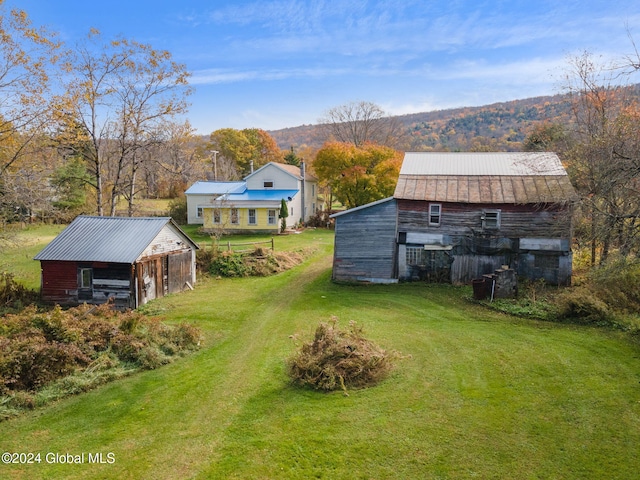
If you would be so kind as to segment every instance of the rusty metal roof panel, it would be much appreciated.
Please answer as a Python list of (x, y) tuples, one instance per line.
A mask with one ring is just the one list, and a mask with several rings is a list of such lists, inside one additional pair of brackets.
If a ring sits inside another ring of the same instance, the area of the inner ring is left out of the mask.
[(124, 263), (133, 264), (146, 248), (167, 224), (171, 224), (174, 229), (190, 243), (197, 247), (174, 223), (170, 217), (111, 217), (79, 216), (36, 256), (34, 260), (69, 261), (90, 261)]
[[(575, 192), (567, 174), (556, 154), (548, 152), (536, 153), (420, 153), (406, 152), (394, 198), (404, 199), (462, 203), (523, 203), (565, 202), (575, 199)], [(411, 188), (406, 187), (410, 182)]]

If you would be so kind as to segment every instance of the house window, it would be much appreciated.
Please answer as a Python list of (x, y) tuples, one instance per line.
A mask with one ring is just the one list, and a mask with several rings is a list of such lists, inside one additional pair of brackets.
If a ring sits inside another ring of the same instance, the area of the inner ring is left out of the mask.
[(424, 262), (423, 258), (423, 254), (424, 248), (422, 247), (418, 247), (406, 246), (406, 261), (407, 265), (413, 266), (418, 265), (422, 265)]
[(263, 188), (273, 188), (274, 186), (274, 182), (269, 180), (265, 180), (263, 183)]
[(256, 225), (257, 221), (256, 220), (256, 210), (254, 209), (249, 209), (248, 212), (248, 224), (251, 225)]
[(482, 227), (486, 229), (500, 229), (500, 210), (485, 210), (482, 215)]
[(221, 222), (221, 214), (220, 209), (214, 209), (213, 212), (213, 224), (220, 224)]
[(276, 225), (277, 223), (276, 219), (277, 213), (275, 209), (269, 209), (268, 212), (268, 224), (271, 225)]
[(203, 216), (203, 207), (196, 207), (196, 217), (198, 218), (202, 218)]
[(237, 208), (232, 208), (230, 214), (230, 223), (234, 225), (238, 225), (239, 223), (239, 212)]
[(441, 221), (441, 204), (429, 204), (429, 226), (439, 226)]

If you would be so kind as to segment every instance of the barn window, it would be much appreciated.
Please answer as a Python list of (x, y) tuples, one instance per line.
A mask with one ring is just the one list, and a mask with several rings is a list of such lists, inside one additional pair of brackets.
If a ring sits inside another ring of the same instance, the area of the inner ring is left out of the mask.
[(271, 225), (276, 225), (276, 210), (274, 209), (269, 209), (268, 212), (268, 224)]
[(422, 265), (424, 262), (423, 257), (424, 247), (418, 247), (406, 246), (406, 261), (407, 265)]
[(441, 217), (441, 204), (429, 204), (429, 225), (432, 226), (438, 226), (440, 225)]
[(232, 208), (231, 211), (230, 215), (231, 217), (230, 222), (235, 225), (239, 224), (239, 212), (237, 208)]
[(482, 227), (486, 229), (496, 229), (500, 228), (500, 210), (485, 210), (482, 215)]
[(534, 255), (534, 267), (543, 269), (547, 270), (548, 269), (559, 269), (559, 257), (554, 255)]
[(274, 182), (270, 180), (265, 180), (263, 183), (263, 188), (273, 188), (274, 186)]
[(257, 221), (256, 220), (256, 209), (249, 209), (248, 212), (248, 224), (252, 225), (256, 225)]
[(214, 209), (213, 212), (213, 224), (220, 224), (221, 222), (221, 214), (220, 209)]

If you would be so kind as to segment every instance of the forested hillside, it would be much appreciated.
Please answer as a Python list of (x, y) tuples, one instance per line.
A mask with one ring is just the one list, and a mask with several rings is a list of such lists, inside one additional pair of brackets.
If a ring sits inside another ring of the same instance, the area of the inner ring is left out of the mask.
[[(568, 95), (555, 95), (516, 100), (477, 107), (460, 108), (419, 113), (394, 117), (405, 126), (405, 134), (397, 148), (401, 150), (412, 151), (519, 151), (525, 138), (537, 124), (544, 122), (567, 124), (572, 123), (571, 103)], [(282, 149), (307, 146), (313, 149), (319, 149), (327, 138), (320, 125), (303, 125), (269, 132)], [(636, 94), (640, 94), (640, 85), (632, 87)]]

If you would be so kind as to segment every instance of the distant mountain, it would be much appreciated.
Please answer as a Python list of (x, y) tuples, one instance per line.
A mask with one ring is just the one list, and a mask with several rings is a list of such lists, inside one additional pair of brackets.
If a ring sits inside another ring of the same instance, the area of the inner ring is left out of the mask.
[[(411, 114), (393, 117), (401, 122), (405, 129), (404, 136), (396, 147), (400, 150), (411, 151), (516, 151), (521, 150), (522, 143), (537, 123), (548, 122), (570, 124), (572, 119), (568, 94), (537, 97), (492, 104), (486, 106), (459, 108)], [(281, 149), (310, 147), (312, 149), (319, 149), (327, 139), (320, 125), (304, 125), (269, 132)], [(631, 87), (637, 96), (640, 92), (640, 86)]]

